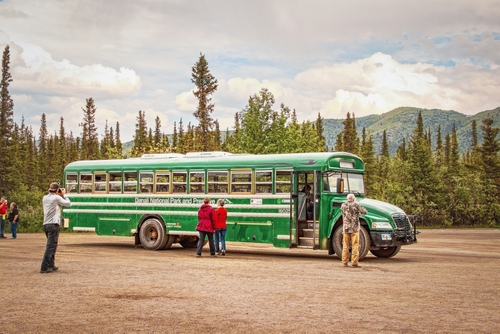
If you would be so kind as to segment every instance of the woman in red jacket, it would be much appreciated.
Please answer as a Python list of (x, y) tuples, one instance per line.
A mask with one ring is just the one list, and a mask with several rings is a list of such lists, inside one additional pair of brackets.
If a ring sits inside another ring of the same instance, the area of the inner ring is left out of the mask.
[(198, 212), (198, 224), (196, 229), (199, 233), (199, 239), (196, 253), (196, 257), (201, 257), (202, 249), (204, 245), (205, 236), (208, 236), (209, 241), (210, 253), (211, 257), (215, 256), (215, 252), (214, 241), (213, 237), (215, 230), (215, 211), (210, 204), (210, 200), (207, 196), (204, 201)]
[[(223, 199), (219, 199), (217, 202), (218, 207), (215, 211), (215, 252), (220, 255), (225, 256), (226, 249), (225, 234), (226, 236), (227, 226), (226, 221), (227, 215), (227, 211), (224, 207), (225, 203)], [(219, 248), (221, 243), (222, 248)]]

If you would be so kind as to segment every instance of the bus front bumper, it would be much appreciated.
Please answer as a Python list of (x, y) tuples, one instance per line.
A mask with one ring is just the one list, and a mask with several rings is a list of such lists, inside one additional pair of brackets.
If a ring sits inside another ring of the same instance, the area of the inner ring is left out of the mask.
[(370, 236), (372, 241), (371, 246), (374, 247), (391, 247), (404, 245), (408, 245), (412, 244), (417, 243), (416, 235), (421, 232), (414, 230), (401, 231), (399, 230), (394, 230), (392, 231), (370, 231)]

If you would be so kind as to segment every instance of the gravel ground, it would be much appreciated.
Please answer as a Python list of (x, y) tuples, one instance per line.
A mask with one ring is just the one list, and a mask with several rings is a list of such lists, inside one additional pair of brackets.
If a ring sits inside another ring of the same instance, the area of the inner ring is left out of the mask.
[(60, 237), (56, 261), (59, 271), (47, 274), (39, 274), (45, 243), (45, 234), (19, 234), (17, 239), (0, 239), (0, 333), (314, 333), (499, 333), (500, 229), (423, 230), (417, 244), (405, 247), (393, 259), (379, 259), (369, 254), (361, 263), (362, 269), (344, 268), (335, 256), (328, 256), (325, 251), (300, 249), (276, 249), (269, 245), (229, 243), (227, 256), (210, 258), (206, 245), (202, 257), (196, 259), (194, 249), (185, 249), (175, 245), (169, 250), (149, 251), (133, 246), (133, 238), (105, 237), (80, 233), (63, 233)]

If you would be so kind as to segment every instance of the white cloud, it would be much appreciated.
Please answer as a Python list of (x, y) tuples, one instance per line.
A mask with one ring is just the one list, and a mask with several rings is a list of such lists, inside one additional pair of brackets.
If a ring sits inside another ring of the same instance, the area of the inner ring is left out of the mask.
[(20, 61), (13, 61), (18, 64), (12, 70), (12, 74), (16, 79), (18, 89), (42, 92), (46, 94), (75, 94), (76, 91), (81, 96), (100, 96), (105, 95), (109, 98), (115, 97), (136, 95), (141, 87), (141, 82), (140, 77), (136, 75), (135, 71), (123, 67), (118, 70), (98, 64), (79, 66), (73, 64), (66, 59), (59, 61), (53, 60), (50, 54), (39, 46), (18, 42), (22, 50), (19, 54)]

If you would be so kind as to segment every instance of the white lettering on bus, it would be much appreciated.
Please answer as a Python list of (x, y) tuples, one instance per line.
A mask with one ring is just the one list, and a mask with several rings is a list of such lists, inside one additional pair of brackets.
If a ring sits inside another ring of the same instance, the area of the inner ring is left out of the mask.
[(149, 199), (147, 198), (137, 198), (136, 196), (135, 201), (135, 203), (149, 203)]

